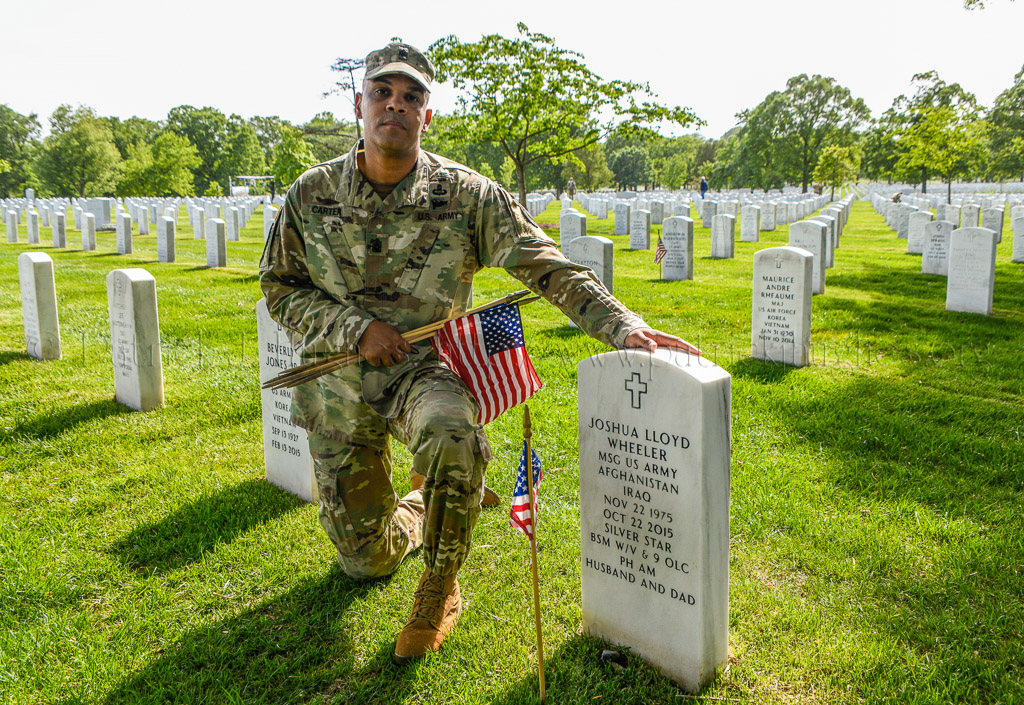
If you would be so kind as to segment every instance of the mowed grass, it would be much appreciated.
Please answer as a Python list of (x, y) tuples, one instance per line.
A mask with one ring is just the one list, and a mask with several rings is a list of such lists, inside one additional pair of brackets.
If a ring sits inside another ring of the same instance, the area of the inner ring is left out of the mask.
[[(228, 268), (205, 269), (205, 248), (180, 218), (177, 264), (156, 263), (155, 235), (135, 236), (135, 255), (114, 256), (113, 233), (98, 233), (98, 253), (83, 253), (70, 225), (67, 250), (45, 246), (0, 245), (0, 701), (13, 703), (531, 703), (537, 691), (528, 544), (508, 528), (507, 509), (482, 513), (470, 558), (460, 576), (466, 603), (462, 621), (441, 652), (403, 670), (390, 663), (394, 640), (407, 615), (422, 563), (411, 559), (391, 579), (360, 583), (341, 574), (312, 507), (264, 482), (255, 323), (262, 224), (258, 213), (237, 243), (228, 243)], [(864, 201), (854, 208), (823, 295), (814, 298), (811, 366), (795, 369), (749, 359), (752, 256), (760, 248), (787, 244), (786, 226), (737, 246), (734, 260), (711, 260), (709, 230), (696, 227), (695, 281), (661, 282), (650, 252), (631, 252), (625, 236), (615, 236), (615, 294), (653, 325), (696, 342), (733, 375), (729, 667), (697, 700), (760, 703), (1024, 703), (1024, 265), (1010, 263), (1010, 234), (998, 248), (993, 317), (946, 312), (944, 278), (920, 274), (920, 263)], [(598, 661), (604, 644), (581, 634), (575, 366), (604, 347), (575, 331), (551, 305), (537, 302), (523, 309), (528, 343), (545, 388), (532, 401), (535, 446), (546, 464), (539, 535), (548, 703), (663, 703), (684, 701), (680, 690), (635, 656), (624, 671)], [(132, 412), (114, 402), (105, 288), (106, 273), (121, 267), (146, 267), (157, 279), (167, 405), (149, 413)], [(24, 356), (16, 256), (28, 250), (48, 252), (54, 261), (65, 358), (45, 364)], [(521, 414), (515, 410), (488, 427), (494, 453), (487, 480), (508, 499), (519, 451)], [(502, 272), (485, 271), (475, 280), (479, 303), (521, 287)], [(408, 454), (396, 453), (397, 488), (407, 488)], [(609, 236), (613, 220), (588, 219), (589, 233)], [(557, 202), (537, 220), (558, 223)]]

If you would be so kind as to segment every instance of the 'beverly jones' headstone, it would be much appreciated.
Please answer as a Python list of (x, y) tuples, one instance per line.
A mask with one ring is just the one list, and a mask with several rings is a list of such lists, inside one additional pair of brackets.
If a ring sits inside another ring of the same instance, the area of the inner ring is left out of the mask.
[(814, 256), (805, 250), (789, 247), (775, 247), (761, 250), (754, 255), (752, 316), (752, 357), (797, 366), (804, 366), (810, 362), (810, 338), (813, 262)]
[(630, 648), (693, 693), (711, 681), (728, 659), (728, 586), (731, 378), (727, 372), (707, 360), (661, 347), (654, 354), (635, 350), (606, 353), (580, 361), (578, 368), (581, 564), (583, 626), (586, 633)]
[[(309, 502), (317, 501), (317, 487), (314, 476), (312, 459), (309, 450), (307, 432), (302, 428), (293, 424), (290, 419), (291, 389), (261, 389), (264, 455), (266, 477), (269, 482)], [(301, 363), (300, 359), (295, 353), (285, 330), (270, 317), (265, 299), (261, 299), (256, 307), (261, 385), (282, 372)]]
[(53, 261), (47, 254), (39, 252), (26, 252), (19, 255), (17, 260), (23, 309), (23, 323), (27, 354), (39, 360), (57, 360), (61, 358), (61, 346), (54, 275)]
[(989, 229), (977, 227), (953, 230), (950, 240), (947, 286), (946, 309), (952, 311), (978, 313), (988, 315), (992, 313), (996, 248), (996, 233)]
[(111, 333), (111, 344), (115, 383), (115, 395), (118, 402), (139, 411), (146, 411), (162, 405), (164, 400), (160, 340), (155, 280), (149, 272), (140, 268), (113, 270), (106, 279)]
[(630, 250), (650, 250), (650, 238), (651, 224), (650, 211), (639, 209), (632, 212), (630, 227)]
[(950, 238), (953, 229), (953, 223), (943, 220), (928, 222), (925, 227), (925, 242), (922, 260), (922, 273), (947, 276), (948, 266), (948, 257)]
[(693, 270), (694, 223), (691, 218), (679, 216), (672, 216), (664, 220), (662, 238), (666, 253), (661, 262), (663, 280), (693, 280)]
[(211, 219), (206, 222), (206, 237), (207, 267), (222, 267), (226, 266), (226, 227), (225, 221), (218, 219)]
[(795, 222), (789, 226), (789, 246), (809, 251), (814, 256), (812, 271), (812, 294), (821, 294), (825, 293), (826, 274), (827, 270), (824, 259), (827, 247), (828, 227), (825, 223), (813, 220)]

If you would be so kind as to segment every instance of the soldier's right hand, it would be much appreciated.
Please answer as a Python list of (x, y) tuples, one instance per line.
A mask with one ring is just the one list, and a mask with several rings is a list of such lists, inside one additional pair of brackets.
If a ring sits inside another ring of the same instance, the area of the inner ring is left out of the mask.
[(364, 332), (357, 345), (359, 353), (372, 365), (390, 367), (404, 360), (408, 353), (413, 352), (413, 346), (406, 340), (402, 336), (398, 329), (391, 325), (382, 321), (372, 321)]

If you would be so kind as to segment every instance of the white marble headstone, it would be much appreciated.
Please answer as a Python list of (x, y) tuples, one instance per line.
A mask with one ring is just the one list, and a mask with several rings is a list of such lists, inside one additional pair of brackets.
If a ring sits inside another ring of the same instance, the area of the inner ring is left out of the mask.
[(946, 309), (953, 311), (977, 313), (988, 315), (992, 313), (994, 286), (994, 277), (996, 250), (996, 233), (986, 228), (974, 227), (954, 230), (951, 235), (949, 248)]
[(582, 237), (587, 235), (587, 221), (585, 216), (579, 213), (570, 210), (562, 213), (560, 217), (560, 248), (563, 252), (567, 252), (567, 248), (575, 238)]
[(1024, 215), (1013, 220), (1012, 225), (1014, 236), (1012, 247), (1012, 262), (1019, 263), (1024, 263)]
[(827, 247), (828, 231), (828, 226), (824, 223), (814, 220), (806, 220), (791, 224), (789, 228), (789, 246), (807, 251), (813, 255), (812, 278), (812, 294), (824, 294), (827, 268), (824, 259)]
[(754, 255), (752, 315), (752, 357), (797, 366), (807, 365), (810, 360), (810, 335), (813, 267), (813, 255), (805, 250), (789, 247), (775, 247), (761, 250)]
[(981, 213), (981, 227), (989, 229), (996, 233), (996, 242), (1001, 244), (1004, 218), (1004, 210), (1000, 208), (984, 208)]
[(226, 266), (226, 225), (224, 221), (219, 219), (214, 219), (206, 221), (206, 237), (207, 267), (222, 267)]
[(617, 203), (614, 208), (614, 235), (626, 235), (630, 233), (630, 227), (632, 215), (632, 208), (629, 204), (623, 203)]
[(924, 246), (922, 261), (922, 273), (947, 276), (948, 266), (948, 254), (951, 234), (954, 228), (953, 223), (942, 220), (928, 222), (925, 227)]
[[(309, 502), (317, 502), (318, 495), (307, 433), (304, 429), (292, 423), (290, 417), (291, 389), (261, 389), (261, 395), (263, 442), (266, 478), (271, 483)], [(260, 299), (256, 307), (261, 385), (282, 372), (302, 363), (292, 346), (285, 329), (270, 317), (265, 299)]]
[(66, 215), (62, 212), (58, 212), (53, 215), (52, 222), (52, 232), (53, 247), (60, 249), (66, 248)]
[(735, 244), (735, 218), (731, 215), (713, 215), (712, 219), (711, 252), (711, 258), (734, 258)]
[(265, 241), (269, 239), (270, 231), (277, 214), (278, 209), (272, 205), (268, 205), (264, 206), (263, 214), (264, 222), (264, 233)]
[(741, 242), (759, 242), (759, 235), (761, 228), (761, 211), (760, 207), (753, 205), (746, 205), (741, 208), (741, 234), (740, 238)]
[(667, 252), (661, 262), (662, 274), (662, 280), (693, 280), (693, 270), (694, 223), (691, 218), (679, 216), (674, 216), (664, 220), (662, 239)]
[(585, 633), (628, 647), (693, 693), (711, 681), (728, 659), (728, 587), (731, 378), (727, 372), (707, 360), (661, 347), (654, 353), (632, 350), (601, 354), (581, 361), (578, 366), (582, 610)]
[(47, 254), (39, 252), (23, 252), (17, 258), (23, 314), (23, 325), (27, 354), (39, 360), (61, 360), (61, 345), (55, 285), (53, 261)]
[(95, 214), (83, 211), (82, 216), (82, 225), (81, 234), (83, 251), (92, 251), (96, 250), (96, 237)]
[(132, 230), (133, 222), (130, 214), (126, 212), (117, 213), (116, 220), (116, 241), (117, 253), (121, 255), (126, 254), (132, 254), (133, 250), (133, 235)]
[(113, 270), (107, 277), (108, 308), (111, 328), (112, 358), (115, 382), (115, 395), (118, 402), (138, 411), (146, 411), (162, 405), (164, 400), (161, 351), (155, 279), (148, 271), (139, 268)]
[(908, 230), (907, 247), (906, 252), (909, 254), (923, 254), (925, 245), (925, 231), (927, 224), (931, 222), (932, 216), (931, 211), (920, 211), (910, 214), (908, 222)]
[(8, 210), (6, 213), (6, 231), (8, 243), (18, 243), (18, 224), (17, 211), (13, 210)]
[(650, 243), (651, 221), (649, 211), (640, 209), (632, 212), (630, 224), (630, 250), (646, 250), (650, 249)]
[(568, 257), (572, 262), (589, 267), (609, 292), (613, 292), (614, 274), (614, 244), (610, 239), (598, 236), (583, 236), (572, 240), (566, 253)]
[(175, 262), (176, 256), (176, 221), (174, 218), (163, 216), (157, 224), (157, 249), (159, 262)]

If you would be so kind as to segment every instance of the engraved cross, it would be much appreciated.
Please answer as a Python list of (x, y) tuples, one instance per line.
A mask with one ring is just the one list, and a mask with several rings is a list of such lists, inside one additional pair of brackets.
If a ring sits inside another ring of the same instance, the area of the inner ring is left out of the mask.
[(783, 263), (784, 259), (781, 255), (782, 254), (777, 254), (775, 259), (776, 265), (777, 268), (781, 268)]
[(635, 409), (640, 409), (642, 396), (647, 393), (647, 383), (641, 381), (641, 376), (639, 372), (634, 372), (631, 377), (625, 381), (625, 389), (631, 393), (631, 406)]

